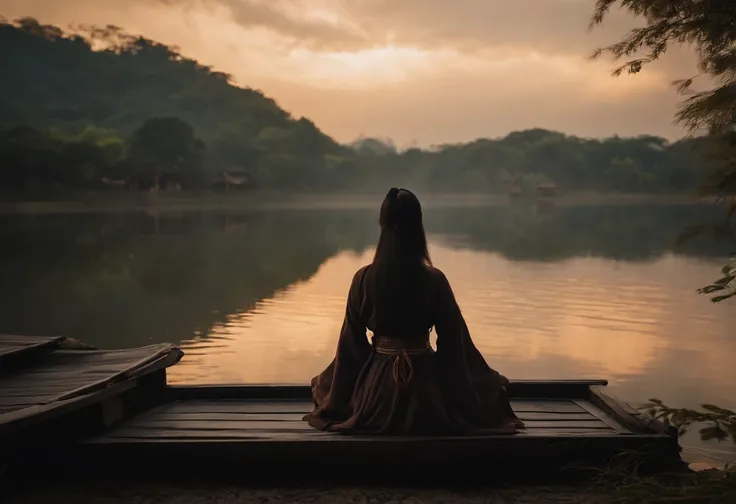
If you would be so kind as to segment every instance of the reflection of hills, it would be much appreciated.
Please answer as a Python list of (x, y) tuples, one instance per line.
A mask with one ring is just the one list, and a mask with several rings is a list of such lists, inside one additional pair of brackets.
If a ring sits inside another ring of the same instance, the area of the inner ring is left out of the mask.
[(375, 239), (366, 232), (366, 213), (346, 212), (325, 214), (316, 212), (276, 212), (248, 215), (188, 214), (151, 216), (136, 214), (111, 216), (87, 215), (2, 218), (0, 262), (0, 331), (50, 334), (66, 334), (108, 347), (140, 345), (158, 340), (178, 340), (188, 338), (195, 332), (202, 334), (231, 314), (246, 310), (258, 301), (291, 284), (311, 277), (325, 260), (339, 251), (347, 249), (362, 250)]
[(570, 206), (540, 212), (531, 205), (513, 205), (505, 207), (438, 209), (425, 211), (427, 232), (441, 235), (454, 247), (495, 252), (511, 260), (526, 260), (549, 261), (585, 256), (634, 261), (656, 259), (670, 252), (696, 257), (721, 258), (733, 251), (733, 243), (718, 243), (710, 236), (703, 236), (675, 249), (676, 237), (689, 225), (711, 222), (720, 215), (717, 208), (710, 206), (680, 205), (675, 206), (649, 205)]
[[(139, 345), (155, 341), (190, 339), (194, 333), (204, 335), (231, 315), (250, 309), (254, 304), (299, 281), (309, 279), (324, 261), (343, 250), (361, 251), (373, 247), (378, 234), (377, 211), (343, 210), (276, 211), (252, 213), (185, 213), (93, 215), (0, 216), (0, 332), (66, 334), (106, 347)], [(428, 233), (442, 236), (453, 246), (497, 253), (512, 260), (557, 260), (579, 256), (590, 256), (628, 260), (652, 260), (672, 250), (675, 236), (687, 225), (717, 215), (715, 208), (687, 206), (649, 206), (565, 207), (541, 214), (532, 207), (517, 205), (509, 207), (430, 209), (425, 212)], [(729, 250), (704, 239), (690, 243), (682, 252), (692, 256), (722, 258)]]

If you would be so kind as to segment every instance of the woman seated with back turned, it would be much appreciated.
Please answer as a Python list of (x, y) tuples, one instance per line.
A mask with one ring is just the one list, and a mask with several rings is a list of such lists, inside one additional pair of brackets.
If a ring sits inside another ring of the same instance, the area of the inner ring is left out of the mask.
[[(315, 410), (304, 418), (315, 428), (342, 433), (394, 435), (451, 435), (497, 433), (513, 433), (524, 426), (511, 409), (506, 393), (507, 379), (489, 367), (473, 343), (447, 278), (440, 270), (432, 266), (428, 253), (420, 203), (414, 194), (407, 190), (391, 188), (382, 205), (380, 215), (381, 234), (373, 261), (354, 275), (348, 296), (346, 312), (334, 360), (323, 372), (311, 380)], [(429, 344), (429, 332), (434, 325), (437, 334), (436, 353)], [(371, 344), (366, 337), (366, 327), (374, 333)]]

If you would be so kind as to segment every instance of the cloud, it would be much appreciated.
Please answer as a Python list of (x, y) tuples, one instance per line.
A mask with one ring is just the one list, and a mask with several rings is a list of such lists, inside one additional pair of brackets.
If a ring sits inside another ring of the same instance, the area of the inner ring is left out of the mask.
[(568, 0), (456, 0), (452, 2), (419, 0), (405, 0), (398, 2), (387, 0), (359, 0), (354, 4), (359, 16), (370, 26), (369, 30), (393, 34), (398, 42), (459, 46), (465, 49), (486, 47), (490, 45), (504, 45), (529, 46), (550, 51), (585, 49), (592, 41), (586, 29), (592, 10), (592, 3)]
[(301, 3), (272, 0), (211, 0), (207, 1), (183, 0), (183, 2), (199, 4), (204, 8), (220, 5), (230, 9), (234, 22), (245, 28), (261, 28), (272, 31), (291, 40), (296, 44), (318, 50), (351, 50), (363, 48), (370, 44), (366, 34), (361, 32), (359, 28), (327, 9), (321, 9)]
[(259, 27), (273, 30), (285, 37), (297, 40), (302, 44), (339, 51), (368, 49), (387, 44), (403, 45), (425, 49), (456, 49), (463, 52), (482, 51), (490, 47), (534, 48), (540, 52), (588, 54), (598, 45), (606, 45), (637, 24), (631, 16), (614, 10), (603, 27), (587, 30), (593, 10), (593, 2), (586, 0), (457, 0), (450, 2), (444, 0), (353, 0), (348, 1), (334, 0), (159, 0), (169, 5), (186, 5), (212, 9), (223, 6), (230, 10), (236, 22), (245, 28)]
[(616, 11), (604, 26), (588, 32), (593, 0), (245, 0), (66, 0), (0, 0), (0, 13), (11, 18), (27, 14), (61, 26), (72, 24), (115, 24), (129, 31), (181, 48), (183, 54), (234, 76), (239, 84), (261, 89), (295, 115), (307, 115), (328, 133), (343, 141), (362, 133), (393, 137), (401, 145), (416, 140), (422, 145), (500, 135), (514, 129), (541, 126), (586, 136), (651, 132), (677, 138), (681, 131), (671, 124), (678, 98), (669, 82), (695, 73), (694, 56), (689, 50), (672, 50), (664, 60), (638, 75), (611, 78), (612, 62), (587, 60), (593, 48), (614, 42), (636, 23), (628, 16)]
[(5, 11), (34, 11), (52, 15), (66, 12), (81, 15), (93, 12), (115, 12), (123, 18), (126, 10), (157, 12), (159, 20), (171, 15), (208, 13), (219, 18), (227, 18), (245, 30), (259, 29), (272, 32), (299, 45), (317, 50), (352, 51), (369, 49), (388, 44), (409, 46), (425, 49), (454, 49), (463, 52), (486, 50), (490, 47), (533, 48), (539, 52), (589, 54), (594, 47), (614, 41), (616, 36), (634, 25), (630, 17), (614, 12), (604, 27), (588, 32), (587, 27), (592, 11), (592, 2), (576, 0), (457, 0), (450, 2), (443, 0), (353, 0), (349, 2), (337, 0), (132, 0), (122, 3), (117, 0), (71, 0), (62, 4), (55, 0), (0, 0), (0, 7)]
[(547, 79), (528, 75), (529, 67), (539, 64), (531, 60), (511, 71), (485, 69), (447, 73), (437, 73), (399, 85), (384, 86), (380, 88), (347, 88), (337, 89), (299, 83), (283, 79), (263, 79), (262, 87), (271, 91), (286, 108), (314, 118), (319, 126), (340, 141), (349, 141), (361, 135), (393, 138), (402, 148), (415, 143), (420, 146), (444, 143), (469, 141), (481, 137), (501, 137), (511, 131), (537, 127), (543, 127), (585, 137), (609, 136), (617, 133), (627, 135), (655, 133), (674, 138), (679, 135), (679, 129), (671, 123), (678, 97), (665, 80), (656, 75), (637, 75), (628, 80), (609, 78), (606, 72), (596, 79), (587, 78), (583, 73), (554, 71), (554, 61), (546, 67)]
[[(603, 25), (587, 30), (594, 7), (591, 0), (434, 0), (351, 0), (347, 2), (339, 0), (204, 0), (168, 0), (174, 2), (198, 3), (203, 6), (225, 5), (233, 14), (234, 21), (245, 28), (258, 27), (273, 30), (286, 40), (286, 48), (295, 49), (308, 50), (318, 53), (360, 53), (375, 54), (382, 47), (398, 47), (426, 54), (435, 53), (438, 66), (445, 63), (443, 56), (452, 53), (482, 57), (503, 52), (507, 54), (540, 54), (555, 57), (564, 55), (582, 63), (596, 47), (609, 45), (640, 23), (623, 11), (613, 9)], [(691, 51), (674, 49), (672, 57), (667, 57), (655, 66), (672, 79), (692, 76), (696, 63)], [(413, 70), (413, 62), (404, 57), (403, 61)], [(606, 70), (613, 69), (616, 64), (610, 63)]]

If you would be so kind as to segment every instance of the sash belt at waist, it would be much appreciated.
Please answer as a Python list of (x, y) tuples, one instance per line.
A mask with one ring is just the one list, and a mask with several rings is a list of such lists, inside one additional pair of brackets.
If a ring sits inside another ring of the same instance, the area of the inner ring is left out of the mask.
[(428, 334), (420, 337), (406, 338), (374, 337), (373, 342), (374, 351), (379, 354), (390, 355), (394, 355), (393, 372), (393, 377), (395, 382), (398, 386), (405, 387), (411, 383), (414, 375), (414, 370), (410, 355), (417, 355), (429, 352), (431, 351)]

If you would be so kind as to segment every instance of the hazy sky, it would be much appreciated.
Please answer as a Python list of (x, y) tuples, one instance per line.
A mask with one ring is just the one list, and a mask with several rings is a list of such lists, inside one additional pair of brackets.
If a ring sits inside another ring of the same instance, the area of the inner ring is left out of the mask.
[(694, 57), (686, 50), (674, 50), (660, 63), (635, 76), (610, 77), (614, 64), (607, 60), (590, 62), (588, 56), (594, 47), (614, 42), (636, 23), (625, 15), (616, 12), (601, 29), (587, 30), (595, 0), (0, 0), (0, 14), (10, 19), (25, 15), (65, 27), (75, 24), (115, 24), (130, 32), (180, 47), (184, 54), (233, 75), (239, 85), (261, 89), (294, 115), (309, 117), (323, 130), (340, 141), (349, 141), (360, 135), (390, 137), (401, 146), (467, 141), (480, 137), (497, 137), (518, 129), (545, 127), (583, 136), (629, 135), (651, 133), (677, 139), (682, 131), (672, 123), (679, 98), (669, 82), (695, 74)]

